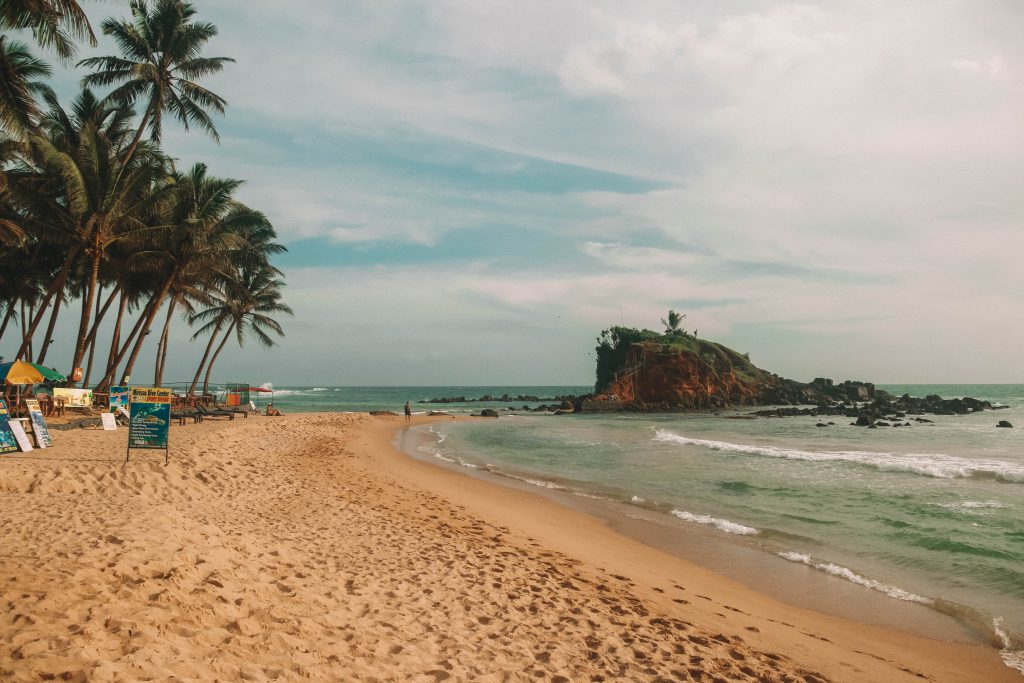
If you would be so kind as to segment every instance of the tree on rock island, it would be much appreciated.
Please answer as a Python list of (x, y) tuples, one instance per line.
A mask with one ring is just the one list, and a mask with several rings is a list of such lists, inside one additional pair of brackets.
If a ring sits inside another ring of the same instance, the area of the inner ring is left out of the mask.
[(680, 328), (682, 320), (686, 318), (686, 314), (679, 314), (673, 310), (669, 310), (667, 319), (660, 320), (665, 327), (665, 336), (675, 336), (684, 335), (685, 331)]

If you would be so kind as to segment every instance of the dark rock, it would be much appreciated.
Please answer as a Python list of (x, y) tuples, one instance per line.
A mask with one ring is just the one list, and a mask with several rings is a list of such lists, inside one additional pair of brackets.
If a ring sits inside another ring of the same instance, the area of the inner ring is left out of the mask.
[(857, 426), (873, 426), (873, 419), (865, 415), (860, 415), (854, 424)]
[(1002, 420), (998, 422), (997, 427), (1004, 428), (1012, 428), (1013, 425), (1009, 422), (1004, 420)]
[(493, 409), (482, 409), (479, 416), (484, 417), (492, 417), (496, 418), (499, 416), (497, 411)]

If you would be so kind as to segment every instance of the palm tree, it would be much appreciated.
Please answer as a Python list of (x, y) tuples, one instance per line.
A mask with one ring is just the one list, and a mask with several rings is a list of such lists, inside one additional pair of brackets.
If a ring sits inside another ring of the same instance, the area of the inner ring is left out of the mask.
[(673, 310), (669, 310), (667, 319), (660, 320), (665, 327), (665, 335), (670, 336), (677, 336), (683, 333), (680, 327), (682, 320), (686, 318), (686, 314), (679, 314)]
[(23, 147), (14, 140), (8, 139), (4, 140), (0, 139), (0, 246), (7, 247), (15, 247), (24, 243), (27, 237), (24, 221), (24, 213), (17, 204), (16, 199), (12, 194), (12, 183), (9, 177), (8, 168), (18, 162)]
[(0, 29), (30, 29), (39, 45), (45, 48), (53, 48), (62, 59), (70, 59), (76, 53), (76, 47), (72, 39), (87, 40), (92, 46), (96, 46), (96, 39), (86, 14), (75, 0), (4, 0), (0, 5)]
[[(147, 271), (155, 276), (156, 291), (141, 313), (142, 327), (129, 355), (124, 374), (129, 376), (156, 315), (174, 286), (189, 275), (217, 269), (230, 261), (231, 255), (245, 249), (245, 239), (240, 235), (242, 228), (250, 224), (252, 211), (234, 200), (232, 195), (242, 181), (209, 177), (205, 164), (195, 164), (188, 173), (176, 175), (171, 201), (166, 202), (161, 213), (162, 225), (138, 234), (146, 243), (131, 259), (132, 267)], [(122, 350), (115, 359), (115, 366), (123, 360), (126, 349)]]
[[(88, 119), (82, 123), (75, 135), (54, 140), (38, 136), (32, 137), (32, 145), (43, 166), (59, 180), (60, 194), (57, 199), (58, 212), (63, 214), (63, 222), (70, 226), (72, 248), (68, 254), (81, 254), (87, 260), (84, 281), (82, 313), (71, 368), (80, 367), (89, 330), (101, 263), (111, 245), (138, 230), (145, 229), (142, 219), (150, 207), (162, 199), (165, 188), (155, 182), (164, 174), (165, 158), (157, 151), (148, 147), (125, 164), (119, 161), (115, 144), (99, 127), (94, 119)], [(68, 261), (60, 276), (62, 288), (72, 265)], [(63, 148), (57, 145), (62, 142), (71, 144)]]
[(133, 0), (131, 4), (133, 23), (122, 20), (108, 19), (102, 23), (103, 33), (114, 38), (123, 56), (96, 57), (83, 60), (78, 64), (97, 70), (83, 79), (85, 85), (117, 85), (108, 98), (131, 105), (141, 99), (145, 101), (142, 117), (134, 137), (124, 154), (127, 159), (134, 154), (146, 129), (150, 128), (152, 141), (157, 142), (161, 139), (163, 112), (168, 111), (183, 124), (187, 131), (192, 124), (202, 128), (215, 139), (220, 140), (208, 111), (224, 112), (226, 100), (197, 84), (196, 80), (221, 71), (225, 63), (235, 61), (227, 57), (204, 58), (200, 56), (201, 49), (218, 31), (212, 23), (189, 22), (196, 12), (191, 4), (182, 0), (157, 0), (151, 11), (144, 0)]
[(17, 140), (24, 140), (34, 131), (41, 113), (35, 97), (51, 92), (50, 87), (35, 79), (52, 75), (50, 66), (30, 54), (25, 44), (13, 41), (8, 42), (7, 36), (0, 35), (0, 131)]
[[(37, 43), (44, 48), (53, 48), (62, 60), (70, 59), (77, 50), (72, 38), (87, 39), (91, 45), (96, 46), (96, 39), (85, 13), (75, 0), (3, 0), (0, 4), (0, 30), (28, 29), (32, 31)], [(32, 57), (24, 44), (15, 42), (6, 43), (6, 36), (0, 35), (0, 130), (5, 131), (13, 137), (23, 140), (33, 129), (32, 122), (40, 113), (33, 97), (47, 91), (48, 87), (33, 80), (51, 74), (50, 66)]]
[[(45, 95), (50, 108), (39, 124), (46, 133), (51, 153), (62, 152), (60, 171), (45, 167), (47, 154), (39, 155), (42, 165), (40, 172), (49, 179), (41, 196), (52, 200), (42, 212), (36, 204), (36, 212), (46, 216), (48, 223), (66, 226), (62, 242), (76, 254), (66, 273), (77, 275), (72, 286), (82, 297), (83, 310), (80, 322), (81, 328), (88, 328), (90, 315), (83, 309), (97, 284), (88, 263), (81, 263), (77, 256), (81, 254), (84, 239), (86, 252), (91, 248), (95, 251), (92, 261), (106, 258), (106, 251), (112, 243), (111, 234), (102, 240), (99, 251), (82, 232), (79, 220), (74, 219), (74, 204), (66, 199), (70, 193), (82, 192), (89, 187), (94, 199), (98, 201), (98, 196), (112, 191), (110, 178), (87, 177), (75, 171), (75, 166), (96, 170), (96, 157), (100, 154), (107, 163), (116, 163), (114, 150), (126, 134), (126, 123), (132, 116), (131, 108), (102, 102), (88, 89), (83, 89), (73, 102), (70, 112), (66, 111), (52, 93)], [(47, 330), (36, 363), (43, 363), (63, 300), (61, 293), (55, 292), (52, 296), (53, 305)], [(116, 215), (107, 215), (110, 220), (93, 223), (101, 229), (123, 232)], [(97, 318), (104, 311), (97, 300)], [(45, 313), (47, 301), (39, 309), (38, 315)], [(101, 213), (107, 210), (101, 206), (93, 209)], [(105, 144), (97, 146), (90, 136)], [(84, 343), (89, 343), (94, 336), (87, 336)], [(34, 145), (43, 145), (42, 141), (33, 140)], [(154, 168), (148, 171), (156, 174), (160, 169)], [(120, 170), (114, 178), (120, 181)], [(51, 230), (50, 239), (56, 237)]]
[(284, 333), (279, 323), (271, 316), (282, 313), (292, 315), (292, 310), (281, 301), (282, 280), (278, 278), (280, 271), (270, 265), (260, 265), (254, 268), (244, 267), (235, 273), (235, 277), (225, 281), (218, 304), (193, 316), (194, 321), (208, 321), (196, 333), (193, 338), (197, 338), (208, 330), (213, 329), (204, 356), (189, 392), (193, 393), (201, 370), (219, 330), (226, 325), (222, 339), (207, 366), (203, 387), (203, 394), (207, 393), (214, 364), (233, 332), (241, 348), (247, 336), (254, 336), (260, 344), (269, 348), (275, 344), (268, 331), (283, 337)]
[(211, 331), (207, 346), (188, 391), (189, 395), (193, 394), (217, 338), (230, 319), (235, 302), (231, 294), (242, 286), (242, 268), (252, 272), (260, 272), (265, 277), (276, 277), (282, 274), (270, 264), (270, 256), (286, 252), (287, 248), (275, 241), (276, 233), (271, 223), (262, 213), (248, 209), (248, 219), (238, 226), (239, 234), (244, 235), (246, 247), (235, 254), (231, 268), (225, 273), (219, 273), (217, 278), (211, 283), (209, 307), (201, 313), (190, 316), (190, 324), (200, 321), (207, 321), (192, 339), (198, 338), (207, 331)]

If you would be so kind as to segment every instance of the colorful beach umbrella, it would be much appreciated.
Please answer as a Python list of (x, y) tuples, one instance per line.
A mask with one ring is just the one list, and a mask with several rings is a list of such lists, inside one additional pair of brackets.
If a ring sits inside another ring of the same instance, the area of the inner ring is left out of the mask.
[(36, 384), (48, 381), (65, 381), (66, 377), (56, 371), (41, 365), (25, 361), (15, 361), (0, 364), (0, 381), (10, 385), (19, 385)]

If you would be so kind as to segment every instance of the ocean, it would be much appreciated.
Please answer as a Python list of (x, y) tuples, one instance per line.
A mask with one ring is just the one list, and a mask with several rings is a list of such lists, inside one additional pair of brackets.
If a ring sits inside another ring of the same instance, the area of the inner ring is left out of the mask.
[[(731, 409), (714, 413), (622, 415), (512, 415), (495, 420), (441, 423), (430, 426), (409, 448), (412, 455), (591, 506), (624, 531), (643, 526), (638, 536), (753, 584), (789, 581), (810, 586), (811, 577), (826, 587), (821, 592), (859, 603), (857, 595), (917, 609), (954, 619), (969, 632), (1000, 647), (1006, 663), (1024, 672), (1024, 385), (878, 385), (892, 394), (970, 396), (1008, 407), (961, 416), (925, 416), (934, 422), (868, 430), (840, 417), (747, 418), (753, 409)], [(275, 387), (274, 403), (285, 411), (400, 410), (409, 399), (417, 412), (436, 408), (462, 414), (485, 408), (522, 408), (523, 400), (437, 405), (417, 403), (430, 397), (532, 395), (542, 398), (588, 392), (590, 387)], [(1009, 420), (1015, 428), (996, 428), (998, 420)]]

